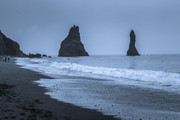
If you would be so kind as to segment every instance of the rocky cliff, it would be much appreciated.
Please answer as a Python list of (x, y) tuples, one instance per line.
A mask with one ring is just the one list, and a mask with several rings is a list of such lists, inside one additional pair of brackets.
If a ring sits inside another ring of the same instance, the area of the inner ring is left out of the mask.
[(127, 56), (139, 56), (139, 54), (135, 46), (136, 38), (135, 34), (133, 30), (131, 30), (130, 35), (130, 41), (129, 48), (127, 52)]
[(79, 30), (79, 27), (74, 25), (73, 28), (72, 26), (67, 37), (62, 41), (61, 46), (59, 51), (59, 55), (58, 56), (70, 57), (79, 56), (88, 56), (88, 53), (85, 51), (84, 46), (81, 41)]
[(14, 41), (9, 38), (7, 38), (0, 30), (0, 55), (16, 56), (21, 57), (26, 56), (20, 49), (20, 47), (18, 43)]

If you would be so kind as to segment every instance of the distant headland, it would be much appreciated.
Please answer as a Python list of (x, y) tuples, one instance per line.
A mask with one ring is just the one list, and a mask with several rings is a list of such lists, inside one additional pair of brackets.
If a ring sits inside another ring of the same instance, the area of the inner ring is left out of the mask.
[(15, 57), (25, 57), (26, 56), (20, 49), (20, 47), (18, 43), (5, 36), (1, 31), (0, 29), (0, 55), (17, 56)]

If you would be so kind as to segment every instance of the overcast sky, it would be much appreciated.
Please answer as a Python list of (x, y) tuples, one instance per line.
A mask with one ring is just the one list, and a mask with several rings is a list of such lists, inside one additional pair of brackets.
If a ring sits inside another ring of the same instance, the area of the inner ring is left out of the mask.
[(0, 30), (10, 38), (18, 42), (25, 53), (44, 53), (50, 55), (58, 55), (61, 41), (66, 37), (71, 26), (78, 25), (80, 28), (81, 39), (84, 44), (86, 50), (90, 55), (105, 54), (109, 55), (114, 54), (126, 54), (129, 44), (129, 33), (132, 28), (135, 32), (137, 37), (136, 46), (140, 54), (180, 54), (180, 0), (0, 0)]

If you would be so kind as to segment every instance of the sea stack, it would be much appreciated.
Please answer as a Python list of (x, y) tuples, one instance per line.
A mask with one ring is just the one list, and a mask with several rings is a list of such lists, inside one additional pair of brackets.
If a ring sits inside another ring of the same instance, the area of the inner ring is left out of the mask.
[(9, 38), (6, 37), (1, 31), (0, 29), (0, 55), (5, 56), (3, 55), (11, 56), (22, 57), (26, 56), (20, 49), (20, 47), (18, 43), (14, 41)]
[(79, 27), (74, 25), (72, 28), (71, 26), (71, 28), (68, 35), (62, 42), (60, 47), (59, 54), (58, 56), (69, 57), (85, 56), (89, 56), (87, 52), (85, 51), (84, 46), (81, 41), (79, 30)]
[(139, 54), (135, 46), (136, 38), (136, 36), (133, 30), (131, 30), (130, 35), (130, 41), (129, 48), (127, 52), (127, 56), (139, 56)]

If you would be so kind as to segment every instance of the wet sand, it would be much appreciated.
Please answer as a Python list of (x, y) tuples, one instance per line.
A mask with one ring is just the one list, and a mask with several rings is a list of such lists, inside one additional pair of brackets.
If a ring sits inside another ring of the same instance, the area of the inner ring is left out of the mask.
[[(52, 96), (52, 97), (61, 100), (59, 101), (64, 101), (87, 108), (95, 109), (107, 115), (114, 115), (118, 118), (120, 118), (123, 120), (180, 120), (180, 94), (176, 93), (169, 92), (157, 89), (148, 88), (137, 86), (119, 84), (115, 84), (113, 80), (96, 79), (92, 78), (69, 76), (62, 76), (62, 78), (57, 79), (53, 79), (55, 82), (53, 89), (50, 89), (50, 91), (55, 91), (46, 93)], [(50, 84), (52, 85), (52, 80), (47, 80)], [(48, 84), (48, 82), (44, 82), (44, 85)], [(55, 84), (59, 82), (61, 84)], [(169, 87), (171, 86), (166, 86)]]
[(0, 61), (0, 120), (10, 120), (14, 119), (19, 120), (69, 120), (114, 120), (116, 119), (111, 116), (106, 116), (101, 113), (94, 110), (89, 109), (85, 109), (74, 105), (61, 102), (58, 101), (54, 99), (52, 99), (47, 95), (43, 94), (47, 91), (43, 88), (38, 86), (32, 81), (38, 80), (42, 78), (50, 78), (33, 71), (21, 68), (17, 64), (16, 66), (13, 60), (11, 62), (7, 63)]

